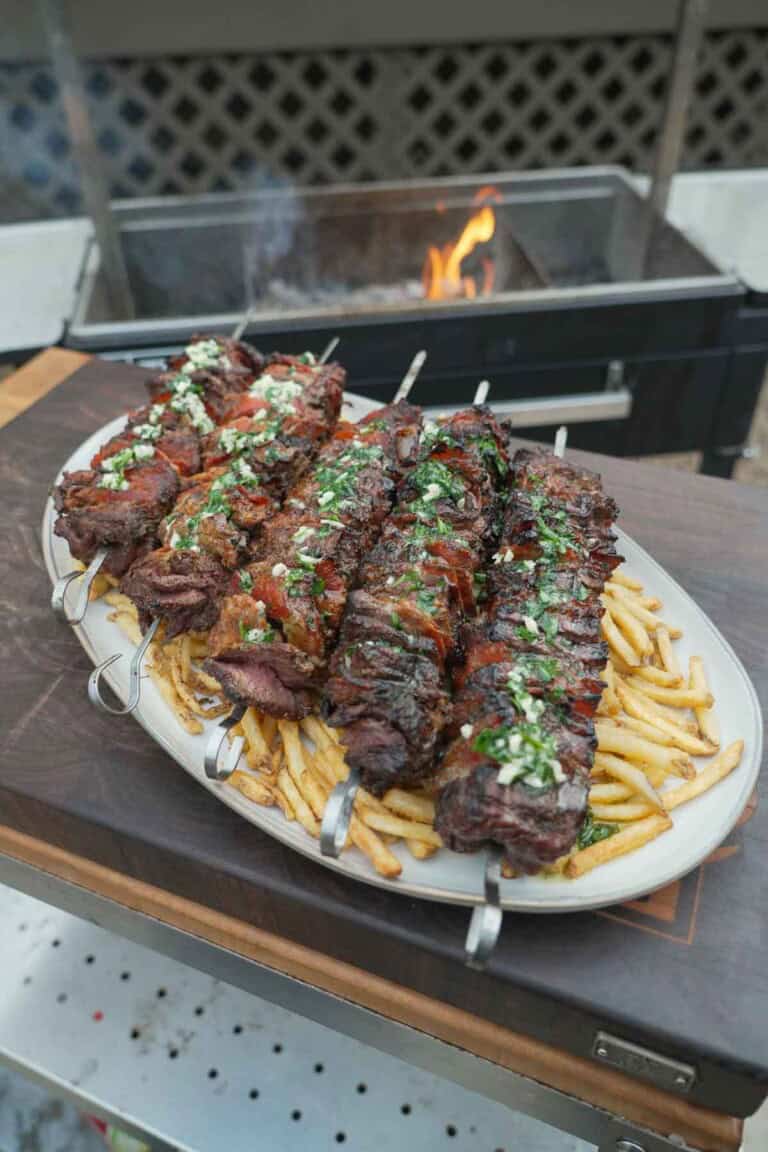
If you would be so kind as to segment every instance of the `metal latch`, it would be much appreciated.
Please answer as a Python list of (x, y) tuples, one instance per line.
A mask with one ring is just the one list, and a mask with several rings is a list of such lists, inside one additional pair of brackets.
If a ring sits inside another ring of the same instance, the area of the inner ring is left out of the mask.
[(668, 1091), (673, 1091), (679, 1094), (687, 1094), (694, 1085), (696, 1078), (695, 1068), (689, 1065), (661, 1055), (656, 1052), (611, 1035), (599, 1030), (595, 1038), (592, 1054), (603, 1063), (607, 1064), (635, 1077), (641, 1077)]

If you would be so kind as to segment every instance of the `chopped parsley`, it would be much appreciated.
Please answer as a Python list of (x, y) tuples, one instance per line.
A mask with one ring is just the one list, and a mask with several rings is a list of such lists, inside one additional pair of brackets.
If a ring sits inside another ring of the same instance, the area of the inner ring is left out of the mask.
[(556, 742), (554, 736), (543, 731), (537, 722), (522, 721), (514, 726), (502, 725), (498, 727), (481, 731), (471, 745), (476, 752), (500, 763), (497, 779), (499, 784), (508, 785), (519, 782), (535, 790), (549, 789), (566, 779), (556, 754)]
[(276, 634), (274, 628), (267, 623), (261, 627), (248, 627), (243, 621), (239, 621), (239, 630), (241, 641), (245, 644), (252, 644), (269, 643), (274, 640)]
[(504, 477), (509, 470), (507, 462), (502, 453), (495, 439), (490, 434), (473, 438), (472, 442), (481, 453), (495, 469), (499, 477)]
[(584, 849), (613, 835), (619, 831), (619, 825), (596, 822), (589, 807), (577, 839), (578, 849)]
[(243, 569), (238, 572), (238, 579), (241, 590), (248, 593), (252, 592), (254, 584), (253, 578), (250, 572), (245, 569)]
[(280, 432), (282, 427), (282, 422), (280, 418), (265, 419), (263, 426), (257, 431), (249, 431), (228, 427), (221, 431), (218, 442), (221, 449), (229, 456), (241, 456), (252, 453), (256, 448), (272, 442)]
[(154, 457), (156, 449), (150, 444), (137, 442), (130, 446), (101, 461), (100, 468), (102, 473), (97, 486), (114, 491), (126, 491), (130, 486), (125, 474), (130, 469)]
[(463, 480), (458, 476), (443, 462), (430, 459), (421, 462), (412, 472), (410, 482), (420, 495), (408, 505), (409, 510), (421, 518), (432, 520), (437, 518), (435, 506), (438, 501), (449, 500), (460, 508), (466, 495), (466, 489)]

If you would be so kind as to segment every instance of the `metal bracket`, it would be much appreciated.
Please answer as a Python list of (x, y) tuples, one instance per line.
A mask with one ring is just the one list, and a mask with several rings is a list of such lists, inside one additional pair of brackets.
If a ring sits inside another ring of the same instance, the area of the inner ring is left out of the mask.
[(491, 844), (487, 851), (484, 885), (485, 902), (473, 909), (465, 944), (465, 953), (468, 966), (478, 969), (482, 969), (496, 946), (501, 930), (504, 912), (500, 906), (500, 888), (503, 851), (499, 845)]
[(220, 781), (226, 780), (235, 771), (244, 743), (243, 737), (239, 736), (234, 739), (222, 765), (219, 764), (219, 757), (224, 740), (228, 733), (242, 718), (246, 710), (245, 705), (236, 705), (232, 710), (229, 715), (217, 724), (212, 732), (205, 749), (204, 768), (206, 776), (210, 779)]
[(619, 1069), (633, 1077), (640, 1077), (666, 1090), (682, 1095), (689, 1093), (696, 1080), (696, 1071), (694, 1067), (670, 1058), (602, 1031), (597, 1031), (591, 1054), (603, 1063)]

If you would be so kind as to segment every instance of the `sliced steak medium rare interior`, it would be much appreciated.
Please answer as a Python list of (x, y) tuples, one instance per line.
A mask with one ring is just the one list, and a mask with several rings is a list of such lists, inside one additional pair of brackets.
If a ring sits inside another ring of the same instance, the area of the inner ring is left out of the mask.
[(439, 791), (435, 826), (451, 849), (472, 852), (491, 840), (502, 846), (509, 865), (522, 873), (535, 873), (568, 852), (576, 840), (586, 814), (589, 777), (596, 744), (592, 719), (604, 685), (599, 677), (608, 656), (600, 635), (601, 604), (599, 599), (605, 580), (620, 561), (611, 525), (617, 511), (614, 502), (604, 494), (598, 476), (567, 464), (541, 449), (518, 451), (513, 464), (512, 486), (499, 545), (488, 570), (486, 610), (481, 620), (464, 628), (465, 661), (454, 673), (454, 708), (446, 747), (436, 780)]
[[(205, 434), (203, 455), (210, 469), (185, 481), (185, 489), (159, 528), (160, 546), (125, 576), (121, 589), (138, 605), (142, 628), (158, 617), (165, 621), (165, 635), (169, 638), (185, 630), (205, 630), (214, 623), (225, 592), (232, 589), (232, 572), (247, 560), (253, 538), (267, 518), (278, 510), (285, 489), (302, 475), (335, 427), (342, 398), (345, 373), (339, 365), (318, 365), (306, 357), (280, 357), (280, 367), (284, 374), (279, 380), (263, 375), (235, 397), (253, 402), (252, 414)], [(232, 392), (222, 399), (223, 409), (234, 400)], [(304, 405), (304, 386), (310, 391), (310, 404)], [(243, 419), (250, 427), (240, 428)]]
[(223, 602), (219, 620), (210, 635), (207, 669), (216, 678), (229, 698), (277, 716), (298, 719), (311, 711), (361, 558), (371, 549), (390, 508), (398, 479), (412, 461), (419, 430), (420, 412), (404, 402), (374, 411), (356, 425), (342, 420), (310, 470), (288, 496), (282, 511), (267, 522), (252, 551), (252, 561), (238, 574), (239, 592)]
[(471, 408), (424, 429), (418, 464), (400, 483), (395, 506), (374, 549), (364, 561), (355, 589), (348, 598), (340, 639), (333, 656), (325, 692), (325, 708), (330, 725), (343, 727), (348, 763), (359, 770), (365, 786), (379, 796), (389, 787), (413, 783), (432, 770), (439, 740), (450, 713), (449, 662), (457, 657), (460, 624), (477, 613), (478, 574), (496, 534), (501, 505), (500, 488), (508, 470), (503, 434), (489, 409)]

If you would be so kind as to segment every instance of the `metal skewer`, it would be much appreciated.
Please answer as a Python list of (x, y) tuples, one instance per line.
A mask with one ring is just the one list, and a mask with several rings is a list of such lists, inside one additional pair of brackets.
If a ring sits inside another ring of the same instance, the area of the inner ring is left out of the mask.
[[(117, 708), (106, 702), (101, 695), (101, 679), (104, 671), (120, 658), (121, 653), (115, 653), (95, 667), (89, 678), (88, 687), (88, 697), (95, 706), (114, 715), (127, 715), (134, 711), (140, 702), (141, 694), (141, 667), (143, 658), (156, 632), (160, 622), (159, 618), (153, 621), (131, 659), (129, 671), (129, 693), (125, 705)], [(222, 728), (221, 736), (213, 752), (213, 741), (210, 748), (206, 752), (205, 769), (209, 776), (209, 753), (212, 758), (212, 771), (216, 772), (216, 762), (223, 737), (229, 729), (241, 719), (244, 708), (235, 717), (236, 709), (216, 728), (215, 735)], [(324, 363), (340, 341), (336, 336), (329, 343), (323, 352), (319, 362)], [(225, 775), (231, 774), (237, 762), (242, 744), (241, 738), (237, 754), (227, 758), (227, 764), (232, 763)], [(87, 588), (85, 598), (87, 608)], [(247, 322), (247, 316), (241, 323)], [(238, 744), (236, 740), (232, 749)], [(94, 576), (98, 569), (96, 565)]]
[[(353, 812), (354, 800), (361, 782), (359, 771), (352, 767), (347, 778), (335, 786), (329, 795), (322, 818), (320, 832), (320, 846), (322, 855), (337, 858), (343, 849), (346, 842)], [(419, 353), (413, 362), (396, 395), (396, 400), (405, 399), (416, 376), (426, 357), (426, 353)], [(478, 384), (472, 405), (485, 403), (490, 387), (489, 381), (485, 380)], [(412, 371), (419, 360), (415, 375)]]
[[(105, 547), (100, 547), (85, 570), (78, 569), (71, 571), (58, 579), (54, 585), (51, 598), (51, 607), (55, 614), (72, 626), (81, 623), (88, 609), (90, 589), (95, 578), (107, 557), (109, 550)], [(75, 609), (74, 615), (68, 616), (66, 608), (66, 593), (71, 582), (79, 577), (83, 577)]]
[[(207, 742), (204, 758), (205, 773), (210, 779), (222, 781), (228, 778), (236, 768), (243, 742), (240, 737), (233, 741), (230, 752), (223, 763), (219, 763), (220, 753), (229, 730), (240, 721), (245, 711), (245, 706), (236, 704), (228, 717), (215, 726)], [(321, 830), (321, 851), (326, 855), (337, 855), (341, 851), (326, 851), (322, 845), (333, 842), (333, 831), (329, 833), (331, 840), (323, 839), (328, 811), (340, 802), (334, 798), (342, 787), (351, 793), (348, 801), (341, 798), (342, 808), (348, 803), (350, 812), (345, 823), (348, 828), (352, 803), (359, 784), (359, 776), (353, 771), (347, 779), (332, 791), (326, 809)], [(426, 359), (427, 353), (422, 350), (414, 357), (396, 393), (395, 402), (406, 399)], [(334, 338), (325, 349), (319, 361), (325, 363), (338, 343), (338, 338)]]
[(101, 694), (101, 678), (106, 669), (120, 658), (121, 653), (115, 653), (95, 667), (90, 675), (88, 683), (88, 695), (90, 702), (102, 710), (113, 715), (127, 715), (134, 711), (139, 702), (141, 693), (141, 666), (144, 655), (153, 639), (161, 621), (157, 618), (151, 624), (131, 658), (129, 669), (129, 689), (126, 704), (116, 708), (104, 700)]
[[(465, 943), (466, 962), (471, 968), (483, 968), (498, 942), (503, 921), (503, 910), (500, 904), (500, 886), (503, 851), (500, 845), (491, 842), (487, 850), (484, 877), (484, 902), (473, 909)], [(558, 458), (564, 457), (567, 441), (567, 426), (558, 427), (553, 448), (553, 455)]]

